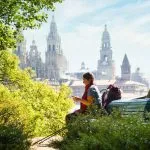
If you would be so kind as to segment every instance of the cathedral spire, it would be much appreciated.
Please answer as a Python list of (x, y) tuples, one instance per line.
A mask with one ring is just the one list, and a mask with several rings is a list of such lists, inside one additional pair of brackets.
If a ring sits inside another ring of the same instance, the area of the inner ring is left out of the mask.
[(34, 38), (32, 41), (32, 45), (36, 45), (35, 42)]
[(131, 67), (127, 56), (125, 53), (121, 67), (121, 78), (124, 80), (130, 80), (131, 78)]
[(54, 16), (53, 14), (50, 26), (50, 33), (53, 34), (57, 34), (57, 27)]
[(125, 53), (124, 58), (122, 64), (122, 66), (126, 66), (129, 67), (130, 65), (127, 55)]
[(109, 33), (107, 29), (107, 25), (105, 24), (104, 26), (104, 30), (102, 34), (101, 44), (100, 55), (100, 59), (98, 61), (98, 69), (96, 77), (97, 75), (97, 79), (106, 79), (104, 80), (108, 79), (106, 80), (114, 79), (115, 75), (115, 69), (114, 62), (112, 58), (112, 51), (110, 42), (110, 38)]
[(45, 54), (45, 68), (46, 72), (45, 73), (45, 77), (53, 81), (53, 80), (60, 81), (60, 79), (64, 77), (66, 70), (67, 72), (67, 61), (63, 53), (61, 45), (61, 39), (58, 33), (57, 28), (57, 27), (54, 16), (52, 16), (50, 27), (50, 31), (48, 36), (47, 39), (47, 50)]
[(105, 31), (107, 31), (107, 25), (105, 23)]
[(110, 41), (110, 37), (109, 33), (107, 29), (107, 25), (105, 23), (104, 30), (102, 37), (102, 49), (105, 50), (110, 50), (111, 46)]

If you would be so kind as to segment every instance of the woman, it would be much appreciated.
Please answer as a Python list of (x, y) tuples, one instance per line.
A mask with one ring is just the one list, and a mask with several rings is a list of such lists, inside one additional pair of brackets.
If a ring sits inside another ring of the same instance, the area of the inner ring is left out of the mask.
[(67, 122), (72, 118), (70, 117), (75, 116), (81, 113), (85, 113), (87, 109), (88, 106), (93, 105), (93, 104), (98, 106), (99, 108), (101, 105), (101, 98), (100, 93), (97, 87), (98, 86), (95, 86), (93, 82), (94, 82), (94, 77), (92, 73), (88, 72), (84, 74), (83, 75), (83, 82), (85, 86), (85, 90), (83, 95), (82, 98), (75, 96), (73, 96), (73, 100), (76, 102), (80, 102), (80, 109), (75, 111), (75, 112), (72, 113), (67, 115), (66, 118), (66, 122)]

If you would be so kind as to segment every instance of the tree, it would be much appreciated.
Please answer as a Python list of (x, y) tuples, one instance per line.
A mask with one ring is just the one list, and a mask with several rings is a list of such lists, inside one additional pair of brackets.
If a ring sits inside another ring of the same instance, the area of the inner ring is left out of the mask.
[(0, 3), (0, 50), (5, 50), (9, 48), (14, 48), (17, 40), (20, 39), (17, 37), (20, 37), (20, 30), (23, 30), (29, 28), (38, 28), (43, 23), (41, 22), (46, 22), (48, 15), (48, 11), (46, 10), (54, 10), (54, 3), (58, 2), (62, 2), (62, 0), (1, 0)]
[[(54, 3), (63, 1), (61, 0), (1, 0), (0, 3), (0, 140), (0, 149), (9, 149), (15, 146), (15, 148), (20, 150), (24, 148), (27, 143), (21, 148), (20, 145), (30, 136), (37, 136), (49, 134), (59, 129), (64, 126), (65, 116), (73, 105), (73, 102), (68, 98), (71, 92), (69, 88), (65, 86), (61, 87), (59, 92), (57, 92), (50, 86), (45, 83), (38, 82), (31, 80), (32, 71), (29, 69), (21, 70), (18, 66), (18, 59), (15, 55), (10, 52), (15, 46), (17, 41), (21, 40), (20, 36), (21, 31), (28, 28), (36, 28), (40, 27), (41, 23), (45, 21), (48, 16), (47, 14), (49, 9), (54, 10)], [(16, 143), (17, 140), (20, 143)]]

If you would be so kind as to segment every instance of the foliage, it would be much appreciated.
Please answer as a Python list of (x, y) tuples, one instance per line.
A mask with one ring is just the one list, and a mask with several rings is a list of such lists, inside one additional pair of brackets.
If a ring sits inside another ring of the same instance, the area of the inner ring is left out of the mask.
[[(31, 74), (33, 79), (35, 74), (28, 68), (22, 71), (18, 66), (18, 59), (15, 55), (11, 54), (11, 50), (15, 49), (16, 43), (22, 41), (22, 30), (29, 28), (31, 29), (40, 27), (41, 23), (46, 22), (48, 11), (46, 10), (54, 10), (54, 3), (58, 2), (62, 2), (62, 0), (25, 0), (27, 1), (19, 0), (2, 0), (0, 3), (0, 140), (0, 148), (5, 149), (19, 149), (20, 143), (22, 145), (20, 149), (24, 149), (28, 148), (27, 138), (33, 136), (37, 136), (50, 134), (56, 130), (64, 126), (64, 119), (66, 114), (72, 105), (72, 101), (69, 100), (68, 97), (71, 91), (68, 87), (62, 86), (58, 92), (57, 92), (51, 87), (45, 83), (36, 82), (31, 79)], [(7, 139), (7, 143), (3, 142)]]
[(100, 113), (95, 116), (92, 114), (81, 115), (76, 118), (72, 123), (68, 125), (68, 133), (64, 136), (64, 140), (63, 141), (60, 145), (60, 149), (65, 150), (77, 150), (75, 149), (82, 150), (121, 150), (119, 149), (126, 150), (148, 150), (150, 146), (150, 124), (149, 126), (150, 121), (146, 122), (138, 115), (136, 116), (121, 117), (119, 113), (115, 113), (108, 116), (109, 115), (100, 115), (103, 113)]
[(6, 25), (0, 22), (0, 50), (5, 50), (10, 48), (14, 48), (15, 43), (16, 45), (15, 31), (11, 29), (8, 25)]
[(52, 133), (57, 130), (61, 128), (65, 125), (65, 117), (66, 115), (73, 105), (73, 101), (68, 98), (70, 94), (71, 90), (67, 86), (63, 85), (60, 87), (59, 91), (55, 91), (52, 87), (45, 82), (38, 82), (31, 80), (30, 73), (29, 69), (21, 70), (18, 65), (17, 57), (8, 51), (0, 51), (0, 82), (1, 80), (0, 87), (0, 127), (6, 127), (5, 137), (1, 136), (3, 132), (3, 128), (0, 128), (0, 134), (1, 132), (0, 138), (12, 139), (10, 143), (14, 140), (10, 134), (10, 130), (12, 126), (12, 131), (13, 135), (17, 137), (20, 136), (20, 140), (27, 137), (40, 136), (45, 136)]
[(54, 10), (54, 3), (58, 2), (62, 2), (62, 0), (25, 0), (27, 1), (19, 0), (1, 0), (0, 3), (0, 50), (5, 50), (9, 48), (14, 48), (20, 34), (20, 30), (23, 30), (29, 28), (33, 28), (40, 27), (40, 26), (42, 22), (46, 22), (48, 16), (47, 13), (48, 13), (47, 10)]
[(9, 149), (14, 150), (25, 150), (29, 149), (30, 144), (28, 140), (27, 139), (28, 135), (24, 134), (22, 128), (20, 126), (16, 126), (16, 125), (11, 124), (6, 126), (4, 125), (0, 125), (0, 149), (4, 149), (9, 150)]

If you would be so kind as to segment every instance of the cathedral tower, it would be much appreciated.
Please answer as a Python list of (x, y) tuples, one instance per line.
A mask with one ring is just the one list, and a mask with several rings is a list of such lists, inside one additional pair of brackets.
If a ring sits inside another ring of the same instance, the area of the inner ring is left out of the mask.
[(100, 60), (98, 60), (97, 78), (98, 79), (106, 80), (110, 80), (115, 78), (115, 74), (114, 71), (115, 73), (114, 61), (112, 59), (112, 52), (110, 40), (110, 36), (108, 30), (107, 32), (107, 27), (105, 24), (105, 28), (102, 36), (102, 44), (100, 52)]
[(37, 46), (35, 42), (35, 40), (33, 40), (31, 45), (30, 48), (30, 49), (27, 60), (27, 66), (31, 67), (36, 73), (36, 77), (39, 78), (43, 78), (44, 76), (44, 65), (42, 61), (40, 52), (38, 52)]
[(47, 50), (45, 54), (45, 59), (46, 57), (45, 64), (45, 77), (51, 80), (60, 81), (60, 79), (62, 79), (65, 74), (65, 73), (67, 70), (67, 61), (63, 53), (61, 46), (61, 39), (59, 35), (57, 30), (57, 26), (54, 19), (54, 17), (53, 15), (50, 27), (50, 31), (48, 36), (47, 39)]
[(121, 79), (124, 80), (130, 80), (131, 78), (131, 68), (127, 55), (125, 54), (121, 67)]

